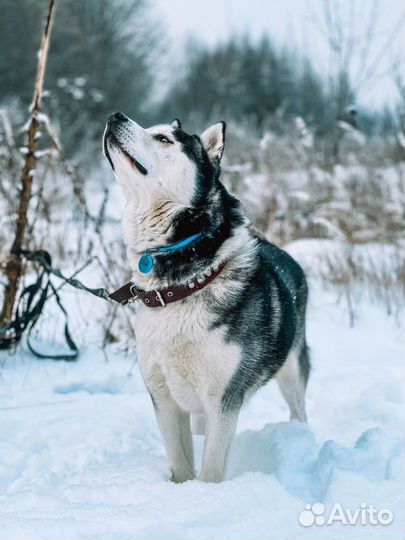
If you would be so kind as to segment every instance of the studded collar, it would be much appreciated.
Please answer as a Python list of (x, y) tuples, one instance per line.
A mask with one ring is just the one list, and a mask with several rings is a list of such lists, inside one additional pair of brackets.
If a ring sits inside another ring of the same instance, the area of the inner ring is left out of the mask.
[(137, 300), (141, 301), (144, 305), (151, 308), (160, 307), (164, 307), (168, 304), (181, 300), (189, 296), (202, 289), (210, 283), (221, 273), (227, 263), (225, 262), (210, 269), (203, 274), (195, 277), (187, 282), (186, 284), (174, 285), (165, 288), (146, 291), (137, 287), (134, 283), (129, 282), (108, 296), (113, 300), (124, 305)]

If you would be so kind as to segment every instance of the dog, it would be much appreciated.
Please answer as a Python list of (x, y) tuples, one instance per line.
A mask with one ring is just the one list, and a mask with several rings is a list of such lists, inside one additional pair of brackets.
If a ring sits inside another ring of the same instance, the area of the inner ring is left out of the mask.
[(228, 454), (242, 405), (257, 389), (275, 376), (290, 410), (290, 419), (306, 422), (305, 393), (310, 370), (310, 363), (305, 334), (305, 317), (307, 298), (307, 285), (303, 270), (287, 253), (269, 242), (252, 228), (239, 200), (228, 191), (220, 180), (220, 165), (225, 143), (225, 122), (218, 122), (198, 136), (185, 133), (179, 120), (145, 129), (119, 111), (109, 117), (103, 137), (103, 151), (125, 195), (126, 201), (122, 224), (135, 294), (140, 302), (136, 317), (136, 342), (139, 367), (152, 400), (170, 464), (173, 481), (179, 483), (195, 479), (192, 432), (205, 434), (203, 460), (199, 480), (218, 483), (224, 479)]

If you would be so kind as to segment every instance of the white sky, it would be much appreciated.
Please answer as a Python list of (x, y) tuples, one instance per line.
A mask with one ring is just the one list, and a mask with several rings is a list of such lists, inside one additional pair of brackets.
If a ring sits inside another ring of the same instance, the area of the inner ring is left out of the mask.
[[(179, 47), (184, 41), (190, 35), (212, 45), (225, 39), (234, 33), (242, 34), (248, 33), (256, 39), (266, 32), (276, 43), (297, 49), (309, 57), (320, 72), (327, 74), (330, 69), (328, 47), (315, 20), (315, 16), (322, 18), (322, 0), (154, 0), (156, 14), (162, 22), (172, 44), (174, 57), (178, 57)], [(374, 107), (392, 103), (398, 96), (390, 66), (394, 60), (402, 64), (402, 73), (404, 69), (405, 49), (405, 29), (404, 18), (405, 6), (403, 0), (378, 0), (376, 32), (368, 53), (370, 64), (375, 57), (380, 57), (379, 67), (376, 73), (378, 80), (373, 83), (367, 83), (359, 90), (358, 99), (361, 104)], [(327, 0), (337, 5), (345, 21), (352, 21), (355, 31), (362, 33), (367, 25), (367, 17), (374, 0)], [(393, 30), (395, 26), (400, 27), (392, 40)], [(353, 76), (359, 66), (354, 65)]]

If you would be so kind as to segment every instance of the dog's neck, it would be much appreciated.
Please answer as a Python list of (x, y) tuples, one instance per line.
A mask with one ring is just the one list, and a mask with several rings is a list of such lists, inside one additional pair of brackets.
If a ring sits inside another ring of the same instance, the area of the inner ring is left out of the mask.
[(183, 208), (166, 198), (156, 198), (151, 200), (149, 204), (145, 205), (141, 205), (131, 202), (128, 203), (124, 212), (123, 221), (123, 225), (125, 240), (129, 251), (129, 255), (134, 251), (139, 254), (147, 250), (167, 243), (169, 237), (171, 233), (173, 218)]
[[(222, 262), (241, 247), (233, 239), (239, 229), (246, 228), (247, 220), (239, 202), (221, 185), (204, 205), (185, 207), (163, 198), (156, 199), (142, 209), (137, 205), (129, 203), (125, 211), (123, 222), (128, 258), (132, 269), (134, 282), (146, 290), (184, 282), (215, 265)], [(154, 254), (154, 267), (150, 273), (144, 274), (139, 271), (139, 261), (145, 251), (161, 246), (174, 244), (203, 231), (204, 234), (195, 242), (178, 251)]]

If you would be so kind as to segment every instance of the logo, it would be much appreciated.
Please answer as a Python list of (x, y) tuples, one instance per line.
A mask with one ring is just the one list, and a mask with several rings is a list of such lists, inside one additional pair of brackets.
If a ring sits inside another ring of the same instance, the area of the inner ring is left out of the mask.
[(299, 514), (298, 519), (299, 523), (304, 527), (330, 525), (334, 523), (340, 523), (343, 525), (354, 525), (358, 524), (365, 525), (389, 525), (394, 520), (394, 515), (392, 511), (386, 508), (378, 509), (371, 505), (365, 503), (361, 503), (359, 508), (353, 510), (345, 508), (339, 503), (334, 503), (329, 513), (327, 515), (324, 503), (317, 502), (312, 504), (306, 504), (304, 510)]

